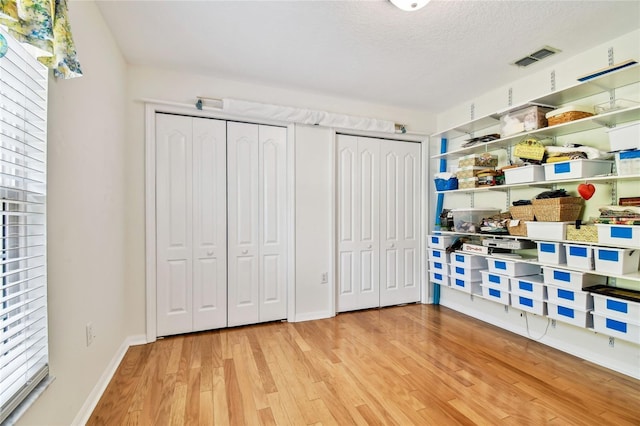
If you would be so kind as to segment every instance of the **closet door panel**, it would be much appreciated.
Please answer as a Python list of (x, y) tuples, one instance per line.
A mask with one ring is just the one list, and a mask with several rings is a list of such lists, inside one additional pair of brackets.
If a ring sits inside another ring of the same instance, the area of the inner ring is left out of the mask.
[(259, 137), (258, 126), (244, 123), (227, 122), (228, 200), (228, 249), (229, 262), (228, 277), (228, 326), (234, 326), (259, 322), (259, 216), (258, 212), (259, 190)]
[(259, 134), (259, 208), (257, 213), (260, 232), (260, 274), (259, 303), (259, 318), (261, 322), (283, 319), (287, 316), (286, 246), (287, 240), (286, 235), (286, 187), (287, 183), (286, 166), (286, 129), (281, 127), (267, 126), (258, 126)]
[(157, 311), (157, 333), (161, 336), (192, 331), (192, 284), (193, 272), (192, 261), (193, 257), (192, 242), (193, 235), (191, 226), (192, 208), (191, 194), (192, 190), (192, 131), (190, 118), (161, 114), (156, 115), (156, 171), (157, 175), (156, 194), (156, 225)]
[(220, 120), (193, 118), (193, 222), (194, 274), (193, 283), (194, 331), (225, 327), (227, 323), (227, 278), (226, 267), (227, 261), (226, 232), (227, 228), (226, 175), (226, 123)]
[(382, 141), (381, 146), (382, 165), (381, 178), (383, 185), (381, 192), (381, 225), (382, 245), (387, 261), (381, 263), (381, 272), (382, 280), (380, 301), (381, 306), (385, 306), (418, 301), (420, 296), (419, 285), (419, 263), (417, 258), (419, 251), (420, 147), (418, 143), (387, 141)]

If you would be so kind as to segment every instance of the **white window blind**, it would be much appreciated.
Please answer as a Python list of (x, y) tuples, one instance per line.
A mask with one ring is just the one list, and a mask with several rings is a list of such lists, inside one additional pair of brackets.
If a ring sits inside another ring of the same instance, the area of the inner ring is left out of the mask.
[(0, 59), (0, 299), (0, 424), (20, 403), (48, 374), (47, 291), (46, 258), (46, 140), (47, 69), (38, 62), (16, 41), (0, 28), (0, 32), (7, 40), (10, 46), (6, 56)]

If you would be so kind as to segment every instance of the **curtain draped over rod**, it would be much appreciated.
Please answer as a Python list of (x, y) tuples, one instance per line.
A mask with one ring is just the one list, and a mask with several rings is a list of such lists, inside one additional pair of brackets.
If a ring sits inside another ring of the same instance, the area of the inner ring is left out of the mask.
[(82, 73), (72, 37), (68, 16), (67, 4), (66, 0), (0, 0), (0, 25), (6, 26), (12, 36), (21, 42), (31, 45), (39, 50), (38, 60), (45, 65), (53, 70), (55, 77), (67, 79), (81, 76)]

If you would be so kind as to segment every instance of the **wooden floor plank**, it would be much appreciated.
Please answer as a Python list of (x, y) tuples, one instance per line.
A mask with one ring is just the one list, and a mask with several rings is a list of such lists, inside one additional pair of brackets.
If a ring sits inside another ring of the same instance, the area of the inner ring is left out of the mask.
[(330, 319), (297, 323), (278, 322), (170, 337), (129, 349), (88, 421), (87, 425), (163, 425), (167, 424), (230, 425), (395, 425), (456, 424), (640, 425), (640, 381), (606, 369), (442, 307), (418, 304), (342, 314)]

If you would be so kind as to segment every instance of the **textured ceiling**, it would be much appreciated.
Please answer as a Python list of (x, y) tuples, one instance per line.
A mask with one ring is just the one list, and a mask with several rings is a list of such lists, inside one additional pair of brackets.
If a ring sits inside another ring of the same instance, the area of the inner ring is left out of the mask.
[[(370, 102), (437, 111), (442, 110), (539, 69), (636, 29), (640, 28), (640, 1), (481, 1), (433, 0), (424, 8), (415, 12), (403, 12), (385, 0), (357, 1), (98, 1), (98, 5), (128, 63), (151, 66), (336, 95)], [(523, 70), (508, 64), (545, 45), (559, 48), (563, 52)]]

